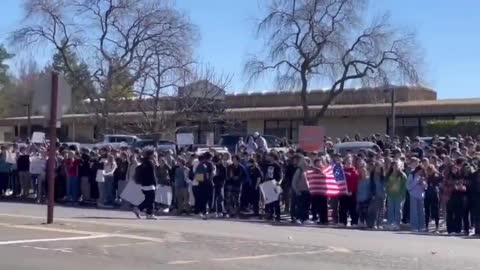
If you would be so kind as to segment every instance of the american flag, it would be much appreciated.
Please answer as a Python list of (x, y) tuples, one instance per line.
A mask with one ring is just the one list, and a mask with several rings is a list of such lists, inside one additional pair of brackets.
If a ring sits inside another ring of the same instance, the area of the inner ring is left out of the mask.
[(342, 166), (339, 164), (335, 164), (332, 166), (330, 165), (322, 170), (310, 170), (305, 173), (306, 175), (310, 193), (312, 195), (322, 195), (330, 197), (334, 197), (342, 195), (346, 195), (348, 192), (345, 175)]

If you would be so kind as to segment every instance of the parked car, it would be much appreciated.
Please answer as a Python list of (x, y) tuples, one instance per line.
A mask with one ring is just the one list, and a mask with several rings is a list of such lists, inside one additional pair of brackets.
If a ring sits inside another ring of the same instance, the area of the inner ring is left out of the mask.
[(343, 143), (339, 143), (334, 145), (333, 147), (334, 153), (344, 155), (348, 153), (357, 154), (360, 150), (375, 151), (376, 144), (372, 142), (347, 142)]
[(109, 146), (110, 146), (114, 148), (118, 148), (132, 145), (138, 141), (140, 141), (140, 140), (137, 136), (129, 135), (124, 135), (117, 134), (113, 135), (104, 135), (104, 140), (100, 142), (94, 145), (98, 148)]
[(189, 152), (192, 152), (199, 156), (207, 152), (212, 150), (217, 153), (224, 154), (229, 152), (228, 148), (224, 146), (216, 146), (198, 145), (193, 146), (195, 147), (189, 148)]
[(69, 149), (76, 149), (77, 151), (81, 149), (82, 147), (80, 143), (74, 142), (63, 142), (65, 143), (61, 143), (67, 145)]
[[(425, 144), (429, 146), (433, 144), (434, 142), (434, 137), (419, 137), (420, 141), (421, 141)], [(439, 137), (436, 139), (442, 142), (444, 142), (448, 139), (445, 137)], [(455, 137), (450, 137), (450, 141), (453, 142), (457, 141), (457, 138)]]
[[(247, 137), (252, 136), (253, 135), (244, 135), (224, 134), (226, 135), (222, 135), (220, 139), (218, 144), (226, 147), (230, 152), (234, 152), (237, 144), (240, 138), (243, 137), (245, 142), (246, 142)], [(276, 136), (270, 135), (262, 135), (265, 139), (269, 148), (284, 148), (285, 146), (280, 138)]]
[(151, 147), (157, 149), (157, 151), (166, 151), (170, 150), (175, 154), (177, 151), (177, 146), (174, 142), (166, 140), (158, 140), (158, 141), (151, 139), (142, 139), (144, 140), (139, 140), (132, 144), (132, 147), (137, 148), (144, 149), (142, 148)]

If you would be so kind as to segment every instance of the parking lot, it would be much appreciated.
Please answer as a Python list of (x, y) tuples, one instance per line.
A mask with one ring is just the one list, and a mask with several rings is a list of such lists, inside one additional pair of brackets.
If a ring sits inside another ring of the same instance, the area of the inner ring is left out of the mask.
[(45, 207), (41, 205), (10, 203), (0, 203), (0, 269), (16, 270), (33, 269), (63, 270), (67, 267), (72, 270), (97, 269), (176, 269), (279, 269), (309, 269), (324, 267), (340, 269), (393, 269), (476, 269), (480, 263), (478, 255), (480, 248), (477, 239), (428, 235), (417, 235), (406, 233), (361, 231), (344, 229), (292, 226), (288, 224), (276, 225), (254, 220), (205, 220), (189, 217), (164, 216), (155, 221), (135, 219), (132, 212), (56, 207), (56, 222), (52, 225), (45, 225)]
[(168, 267), (175, 267), (193, 265), (200, 268), (223, 269), (227, 266), (231, 269), (244, 269), (248, 267), (272, 266), (278, 264), (281, 270), (286, 265), (291, 264), (290, 259), (295, 258), (301, 258), (302, 264), (310, 264), (318, 260), (317, 255), (347, 252), (329, 247), (320, 247), (220, 237), (205, 236), (187, 233), (166, 232), (141, 228), (133, 228), (83, 223), (60, 223), (49, 226), (23, 218), (7, 217), (0, 217), (0, 257), (10, 259), (3, 262), (4, 269), (31, 269), (40, 266), (44, 269), (63, 269), (66, 264), (72, 269), (83, 269), (87, 266), (92, 269), (131, 269), (140, 266), (144, 269), (152, 269), (156, 266), (161, 265)]

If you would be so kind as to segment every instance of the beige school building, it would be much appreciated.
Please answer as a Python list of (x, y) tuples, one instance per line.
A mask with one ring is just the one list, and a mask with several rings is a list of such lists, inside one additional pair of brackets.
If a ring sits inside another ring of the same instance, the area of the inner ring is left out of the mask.
[[(347, 90), (336, 99), (329, 107), (319, 124), (325, 128), (327, 136), (336, 137), (352, 136), (357, 133), (364, 136), (376, 133), (385, 134), (390, 130), (391, 120), (391, 90), (395, 91), (396, 133), (402, 136), (406, 135), (410, 136), (425, 135), (425, 126), (429, 121), (436, 120), (456, 119), (463, 120), (480, 120), (480, 99), (437, 99), (436, 91), (422, 87), (391, 87), (387, 89), (377, 88)], [(221, 134), (235, 133), (244, 134), (250, 134), (257, 131), (263, 134), (285, 137), (295, 143), (298, 139), (299, 126), (303, 125), (301, 104), (298, 93), (281, 91), (277, 92), (230, 94), (224, 95), (226, 107), (223, 117), (226, 121), (235, 122), (235, 125), (224, 125), (221, 121), (213, 124), (200, 122), (189, 123), (189, 132), (194, 132), (196, 143), (205, 143), (205, 134), (214, 132), (217, 141)], [(93, 114), (88, 113), (65, 114), (62, 119), (62, 125), (58, 132), (60, 139), (64, 141), (93, 142), (99, 138)], [(0, 118), (0, 141), (10, 141), (27, 135), (27, 116)], [(131, 110), (111, 114), (111, 119), (118, 125), (131, 125), (143, 118), (143, 112)], [(308, 96), (309, 105), (313, 113), (318, 112), (327, 96), (324, 91), (311, 91)], [(165, 132), (162, 137), (174, 140), (176, 132), (181, 122), (177, 119), (168, 122), (170, 132)], [(42, 116), (31, 116), (31, 131), (41, 131), (45, 122)], [(168, 110), (165, 114), (168, 120)]]

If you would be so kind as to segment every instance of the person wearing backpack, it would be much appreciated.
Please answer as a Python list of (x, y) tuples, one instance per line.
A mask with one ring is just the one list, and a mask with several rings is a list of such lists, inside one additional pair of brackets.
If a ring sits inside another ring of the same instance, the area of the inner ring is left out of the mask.
[(141, 186), (142, 191), (145, 196), (144, 200), (138, 207), (134, 207), (133, 211), (140, 220), (140, 213), (144, 210), (146, 210), (147, 217), (145, 218), (152, 220), (158, 219), (153, 215), (154, 204), (155, 200), (155, 192), (157, 184), (157, 180), (155, 170), (155, 159), (153, 150), (147, 150), (145, 153), (141, 163), (136, 169), (135, 176), (135, 182)]

